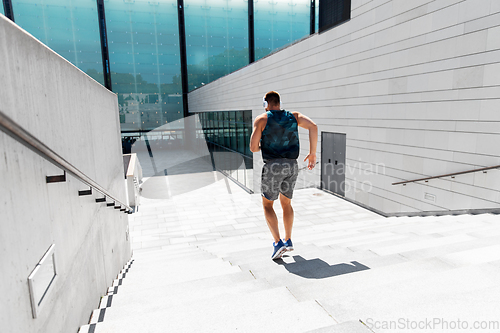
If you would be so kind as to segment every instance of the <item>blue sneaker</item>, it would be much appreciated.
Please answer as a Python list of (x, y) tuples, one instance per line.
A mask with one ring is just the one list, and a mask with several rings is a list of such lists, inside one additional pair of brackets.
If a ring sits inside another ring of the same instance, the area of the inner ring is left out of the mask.
[(284, 246), (285, 245), (287, 251), (292, 251), (294, 250), (293, 245), (291, 239), (288, 239), (290, 240), (284, 242)]
[(280, 259), (284, 252), (286, 252), (286, 247), (282, 241), (283, 240), (279, 240), (279, 241), (277, 244), (273, 242), (274, 250), (273, 254), (271, 258), (274, 260), (275, 259)]

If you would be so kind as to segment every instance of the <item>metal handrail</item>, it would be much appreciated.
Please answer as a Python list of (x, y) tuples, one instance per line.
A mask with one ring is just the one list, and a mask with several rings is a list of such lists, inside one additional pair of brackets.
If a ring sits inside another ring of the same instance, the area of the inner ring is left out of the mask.
[(36, 153), (56, 166), (64, 170), (78, 179), (93, 189), (99, 192), (107, 198), (109, 198), (114, 201), (115, 205), (118, 203), (127, 210), (126, 213), (132, 213), (133, 209), (126, 204), (117, 199), (106, 190), (93, 180), (75, 167), (23, 128), (1, 111), (0, 112), (0, 129), (17, 141)]
[(454, 176), (458, 175), (471, 173), (490, 170), (500, 168), (500, 164), (495, 166), (487, 167), (483, 168), (465, 171), (453, 173), (442, 175), (436, 176), (417, 179), (408, 181), (404, 181), (393, 183), (391, 184), (393, 185), (397, 185), (401, 184), (405, 185), (409, 183), (420, 181), (427, 181), (431, 179), (441, 178), (446, 177), (450, 177), (454, 178)]

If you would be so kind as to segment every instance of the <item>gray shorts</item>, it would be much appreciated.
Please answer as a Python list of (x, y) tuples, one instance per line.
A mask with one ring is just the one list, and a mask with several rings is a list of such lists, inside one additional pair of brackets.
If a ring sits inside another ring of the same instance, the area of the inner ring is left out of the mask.
[(264, 165), (262, 170), (261, 187), (262, 194), (266, 199), (274, 201), (279, 198), (279, 193), (282, 193), (286, 198), (292, 199), (294, 189), (298, 173), (298, 164), (296, 159), (286, 159), (274, 159), (266, 162)]

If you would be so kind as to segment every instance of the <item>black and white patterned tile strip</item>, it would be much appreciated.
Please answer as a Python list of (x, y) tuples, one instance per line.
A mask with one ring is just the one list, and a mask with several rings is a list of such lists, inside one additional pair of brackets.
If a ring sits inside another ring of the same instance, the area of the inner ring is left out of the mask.
[(134, 260), (132, 258), (124, 267), (120, 272), (117, 277), (113, 282), (112, 286), (108, 288), (107, 294), (101, 298), (99, 308), (94, 310), (90, 318), (89, 324), (81, 326), (78, 333), (94, 333), (96, 329), (97, 324), (103, 322), (107, 308), (111, 307), (113, 298), (118, 292), (119, 286), (121, 286)]

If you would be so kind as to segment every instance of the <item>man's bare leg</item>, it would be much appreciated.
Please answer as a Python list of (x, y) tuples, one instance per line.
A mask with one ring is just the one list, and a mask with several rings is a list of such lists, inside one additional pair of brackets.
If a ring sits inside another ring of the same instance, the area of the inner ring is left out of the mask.
[(274, 239), (274, 243), (278, 243), (280, 239), (280, 237), (278, 225), (278, 220), (275, 212), (273, 206), (274, 201), (269, 200), (262, 196), (264, 211), (265, 217), (269, 228)]
[(291, 203), (291, 199), (287, 198), (287, 197), (280, 193), (279, 198), (280, 198), (280, 202), (283, 210), (283, 217), (285, 232), (285, 241), (289, 240), (291, 238), (294, 216), (294, 212)]

